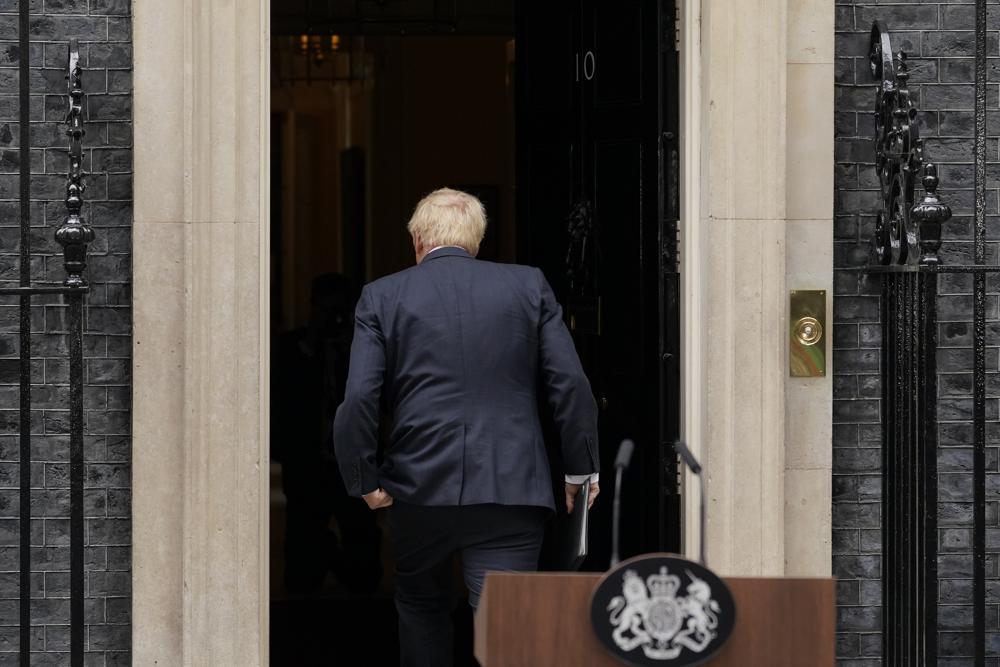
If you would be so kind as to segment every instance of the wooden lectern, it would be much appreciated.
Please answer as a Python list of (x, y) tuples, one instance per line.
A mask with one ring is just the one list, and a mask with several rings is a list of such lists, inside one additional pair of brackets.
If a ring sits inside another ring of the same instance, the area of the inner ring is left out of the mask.
[[(564, 573), (488, 573), (475, 622), (475, 655), (483, 667), (523, 667), (539, 665), (584, 665), (596, 667), (616, 667), (622, 664), (600, 644), (592, 629), (590, 611), (591, 594), (601, 578), (600, 574)], [(712, 667), (822, 667), (834, 665), (835, 645), (835, 584), (832, 578), (725, 578), (736, 604), (736, 623), (730, 639), (717, 655), (703, 664)]]

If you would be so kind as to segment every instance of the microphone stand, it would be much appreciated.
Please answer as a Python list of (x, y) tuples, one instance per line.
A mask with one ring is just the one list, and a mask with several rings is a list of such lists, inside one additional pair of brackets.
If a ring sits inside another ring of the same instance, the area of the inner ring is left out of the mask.
[(699, 484), (699, 522), (700, 526), (699, 549), (699, 560), (702, 565), (707, 567), (706, 550), (706, 509), (705, 500), (704, 479), (702, 467), (685, 444), (679, 440), (674, 442), (673, 448), (694, 475), (698, 476)]
[(614, 567), (620, 562), (619, 549), (620, 514), (620, 493), (623, 473), (629, 464), (634, 450), (635, 444), (632, 440), (627, 438), (620, 443), (615, 462), (615, 484), (612, 513), (612, 551), (610, 561), (610, 567)]
[(612, 530), (612, 551), (610, 561), (610, 567), (614, 567), (620, 562), (619, 551), (619, 535), (620, 513), (620, 490), (624, 468), (620, 466), (616, 466), (615, 481), (615, 488), (613, 500), (613, 510), (612, 519), (613, 523)]

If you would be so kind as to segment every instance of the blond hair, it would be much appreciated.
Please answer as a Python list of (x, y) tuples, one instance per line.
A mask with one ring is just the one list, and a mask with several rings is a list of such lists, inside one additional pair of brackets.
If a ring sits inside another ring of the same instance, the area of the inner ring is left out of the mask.
[(417, 205), (407, 227), (411, 235), (418, 236), (427, 247), (446, 246), (460, 246), (473, 255), (477, 254), (486, 229), (486, 217), (484, 208), (479, 199), (468, 193), (448, 188), (442, 188), (432, 192), (423, 198)]

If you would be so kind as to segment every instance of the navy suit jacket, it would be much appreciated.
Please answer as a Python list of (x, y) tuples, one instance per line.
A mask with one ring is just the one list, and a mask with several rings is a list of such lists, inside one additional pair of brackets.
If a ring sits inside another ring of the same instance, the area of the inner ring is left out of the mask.
[[(459, 248), (445, 247), (429, 253), (419, 265), (368, 284), (360, 293), (345, 398), (335, 416), (334, 443), (339, 466), (349, 494), (359, 496), (381, 487), (401, 501), (422, 505), (450, 506), (489, 503), (554, 507), (551, 476), (538, 410), (538, 391), (546, 398), (559, 431), (566, 474), (587, 474), (599, 471), (596, 403), (554, 295), (540, 269), (481, 261)], [(376, 460), (381, 414), (387, 445), (381, 466)]]

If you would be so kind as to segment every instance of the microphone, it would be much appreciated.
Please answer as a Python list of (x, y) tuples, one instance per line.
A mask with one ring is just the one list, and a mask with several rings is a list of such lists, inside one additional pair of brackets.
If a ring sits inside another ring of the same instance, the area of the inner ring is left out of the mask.
[(699, 560), (702, 565), (707, 567), (706, 560), (706, 513), (703, 470), (701, 466), (689, 449), (682, 441), (678, 440), (673, 443), (673, 448), (691, 471), (695, 475), (699, 478), (699, 521), (700, 527), (699, 554)]
[(620, 501), (620, 492), (623, 473), (628, 467), (636, 444), (630, 439), (624, 439), (619, 446), (615, 461), (615, 486), (613, 502), (612, 529), (612, 551), (610, 563), (611, 568), (619, 563)]
[(688, 448), (682, 441), (679, 440), (674, 443), (674, 450), (678, 453), (685, 463), (694, 474), (700, 476), (702, 472), (702, 468)]
[(634, 451), (635, 443), (630, 439), (625, 439), (620, 444), (614, 465), (616, 469), (627, 469)]

